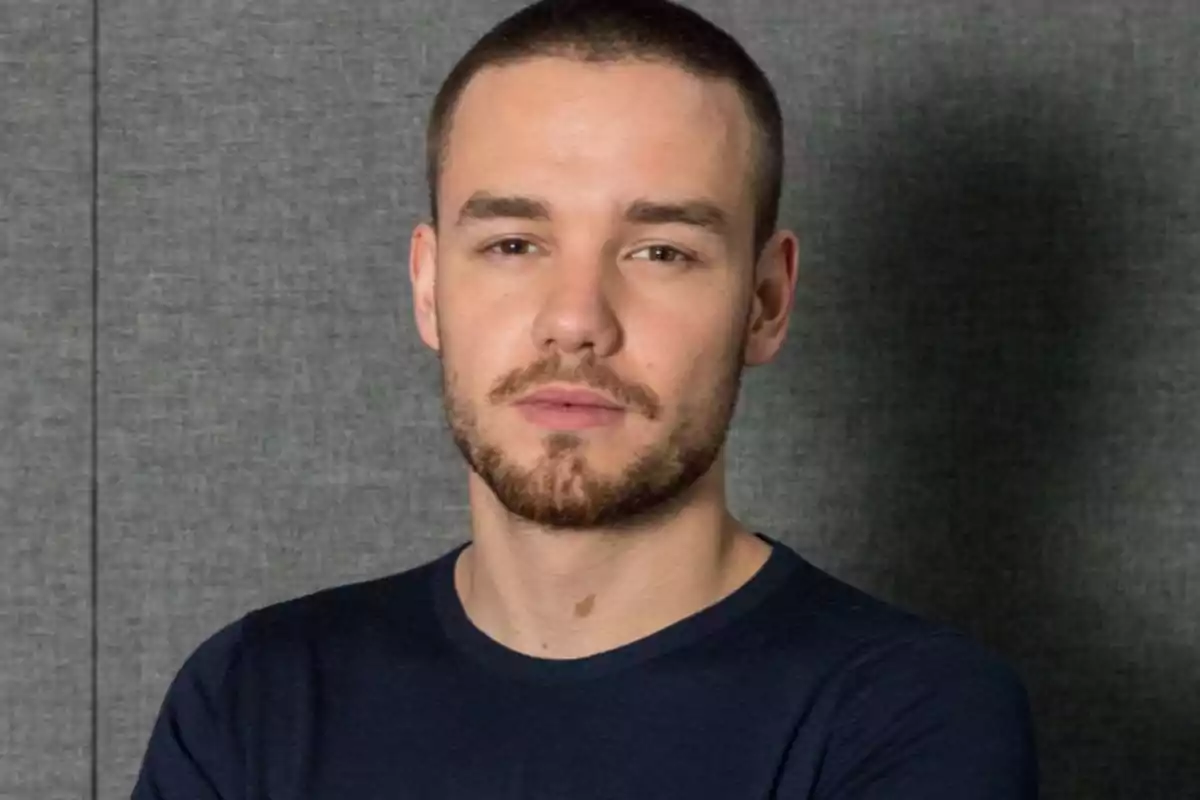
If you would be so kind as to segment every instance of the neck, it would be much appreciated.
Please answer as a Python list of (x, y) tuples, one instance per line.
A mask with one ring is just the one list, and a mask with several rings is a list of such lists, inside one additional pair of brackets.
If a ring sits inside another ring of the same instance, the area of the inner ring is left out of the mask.
[(668, 519), (655, 521), (642, 528), (574, 531), (550, 530), (512, 519), (475, 475), (471, 475), (472, 541), (455, 564), (455, 587), (469, 619), (486, 635), (517, 652), (544, 658), (573, 659), (607, 651), (650, 635), (719, 601), (749, 580), (769, 556), (770, 547), (745, 529), (726, 509), (722, 486), (701, 485), (714, 479), (707, 475), (695, 488), (695, 496)]

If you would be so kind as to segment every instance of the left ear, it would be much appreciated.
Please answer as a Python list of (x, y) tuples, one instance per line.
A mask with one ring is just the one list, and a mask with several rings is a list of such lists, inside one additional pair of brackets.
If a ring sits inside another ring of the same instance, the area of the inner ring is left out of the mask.
[(755, 266), (753, 294), (744, 355), (745, 364), (749, 366), (764, 364), (772, 360), (783, 344), (792, 312), (798, 276), (798, 237), (790, 231), (780, 230), (775, 233), (763, 248)]

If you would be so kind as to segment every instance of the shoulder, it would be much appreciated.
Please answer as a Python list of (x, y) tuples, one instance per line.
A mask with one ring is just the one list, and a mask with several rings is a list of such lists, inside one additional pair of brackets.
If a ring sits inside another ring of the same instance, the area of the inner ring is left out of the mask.
[(234, 681), (238, 675), (253, 671), (260, 680), (268, 680), (273, 671), (312, 667), (317, 662), (335, 663), (344, 653), (362, 653), (381, 641), (413, 652), (436, 633), (429, 578), (439, 559), (387, 576), (338, 585), (253, 609), (209, 635), (190, 653), (176, 677), (177, 689), (210, 687), (213, 692)]
[(823, 653), (821, 702), (826, 740), (820, 796), (857, 796), (871, 781), (894, 792), (885, 796), (1028, 798), (1035, 795), (1037, 771), (1029, 699), (1020, 676), (1005, 659), (959, 629), (924, 618), (874, 597), (803, 561), (786, 591), (780, 593), (782, 626), (796, 648), (796, 663), (802, 663), (801, 649)]
[(1002, 694), (1024, 696), (1021, 678), (1007, 661), (962, 630), (946, 623), (933, 621), (855, 587), (797, 556), (797, 567), (784, 591), (778, 594), (775, 613), (783, 637), (798, 647), (822, 652), (831, 671), (828, 686), (848, 698), (862, 692), (880, 693), (904, 684), (927, 686), (930, 690), (964, 684), (991, 687)]
[(171, 681), (152, 729), (134, 795), (139, 800), (166, 797), (238, 797), (263, 760), (261, 749), (309, 723), (314, 710), (309, 702), (319, 687), (352, 685), (360, 676), (378, 674), (380, 664), (427, 663), (438, 646), (428, 582), (435, 561), (391, 576), (333, 587), (250, 611), (211, 634), (192, 650)]
[(862, 651), (844, 667), (836, 684), (837, 704), (842, 710), (837, 727), (846, 730), (873, 720), (882, 724), (902, 712), (908, 716), (947, 720), (953, 717), (971, 725), (972, 719), (992, 726), (1003, 718), (1014, 727), (1023, 727), (1028, 711), (1027, 693), (1017, 672), (1000, 656), (963, 633), (952, 629), (937, 628), (910, 637), (878, 642)]
[(833, 717), (817, 797), (876, 796), (943, 798), (967, 797), (1024, 800), (1038, 796), (1038, 770), (1034, 730), (1028, 697), (1020, 678), (1006, 662), (965, 635), (953, 632), (936, 632), (888, 643), (864, 652), (843, 670), (832, 692)]
[(443, 557), (391, 575), (331, 587), (259, 608), (247, 614), (243, 621), (245, 646), (251, 650), (259, 668), (268, 671), (301, 665), (322, 669), (349, 667), (350, 658), (367, 659), (387, 649), (389, 657), (417, 656), (440, 641), (440, 630), (434, 610), (433, 576)]
[(779, 644), (803, 650), (809, 661), (818, 658), (823, 663), (841, 670), (858, 661), (868, 661), (875, 655), (897, 648), (903, 650), (905, 643), (948, 637), (954, 639), (962, 637), (960, 632), (948, 625), (930, 620), (867, 592), (815, 565), (788, 547), (789, 576), (764, 609), (769, 626)]

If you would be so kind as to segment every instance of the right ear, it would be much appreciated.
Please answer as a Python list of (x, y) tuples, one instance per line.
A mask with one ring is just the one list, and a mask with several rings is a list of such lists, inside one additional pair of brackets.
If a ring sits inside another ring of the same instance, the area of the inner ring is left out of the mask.
[(436, 293), (437, 241), (435, 229), (427, 223), (421, 223), (414, 229), (411, 239), (409, 268), (415, 319), (422, 340), (432, 349), (440, 352), (440, 340), (438, 331)]

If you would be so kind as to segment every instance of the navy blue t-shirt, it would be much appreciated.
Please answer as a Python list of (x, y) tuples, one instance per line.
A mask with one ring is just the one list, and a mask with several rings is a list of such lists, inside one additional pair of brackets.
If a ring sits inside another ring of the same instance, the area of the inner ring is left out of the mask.
[(453, 587), (453, 564), (465, 543), (427, 564), (388, 577), (337, 587), (253, 611), (210, 637), (191, 654), (171, 684), (157, 719), (133, 794), (134, 800), (657, 800), (868, 800), (1023, 800), (1037, 796), (1036, 761), (1027, 695), (1012, 669), (956, 631), (921, 620), (839, 581), (773, 538), (758, 533), (774, 550), (756, 576), (721, 601), (638, 641), (574, 661), (541, 659), (506, 648), (471, 624)]

